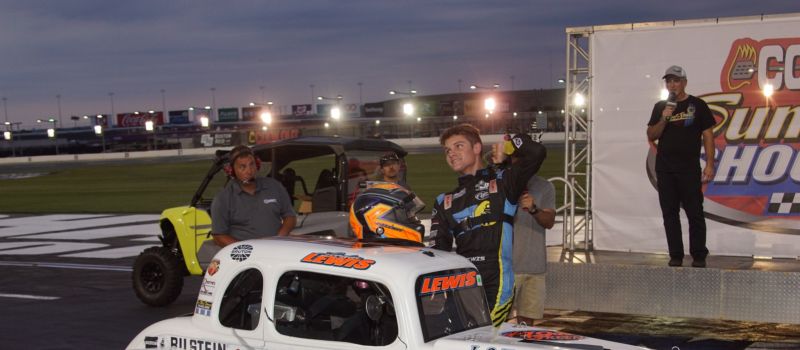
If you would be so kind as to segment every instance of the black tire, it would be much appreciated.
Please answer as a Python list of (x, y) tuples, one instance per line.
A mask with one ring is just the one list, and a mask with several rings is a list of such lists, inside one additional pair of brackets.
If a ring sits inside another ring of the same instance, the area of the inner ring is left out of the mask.
[(151, 247), (144, 250), (137, 258), (134, 263), (132, 279), (133, 281), (133, 287), (137, 297), (145, 304), (153, 306), (164, 306), (173, 302), (180, 294), (182, 290), (184, 274), (180, 259), (170, 252), (169, 248), (163, 247)]

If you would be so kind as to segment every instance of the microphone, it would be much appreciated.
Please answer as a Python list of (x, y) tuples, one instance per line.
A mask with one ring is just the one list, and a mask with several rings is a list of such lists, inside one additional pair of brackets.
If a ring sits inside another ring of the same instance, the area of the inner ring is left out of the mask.
[(677, 95), (673, 92), (670, 92), (666, 103), (666, 106), (674, 108), (677, 106), (676, 99), (677, 99)]

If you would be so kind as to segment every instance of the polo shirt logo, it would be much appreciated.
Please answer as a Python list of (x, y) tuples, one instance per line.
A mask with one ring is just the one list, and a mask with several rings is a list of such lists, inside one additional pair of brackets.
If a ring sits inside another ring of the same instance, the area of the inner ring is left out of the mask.
[(264, 204), (266, 204), (277, 203), (277, 199), (264, 199)]

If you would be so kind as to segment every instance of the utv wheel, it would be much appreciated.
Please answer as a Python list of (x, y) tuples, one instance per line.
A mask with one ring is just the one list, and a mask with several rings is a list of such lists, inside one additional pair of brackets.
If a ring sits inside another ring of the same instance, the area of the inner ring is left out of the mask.
[(137, 258), (134, 263), (133, 272), (133, 287), (137, 297), (144, 303), (153, 306), (164, 306), (170, 304), (180, 295), (183, 285), (183, 279), (184, 275), (180, 260), (165, 247), (152, 247), (144, 250)]

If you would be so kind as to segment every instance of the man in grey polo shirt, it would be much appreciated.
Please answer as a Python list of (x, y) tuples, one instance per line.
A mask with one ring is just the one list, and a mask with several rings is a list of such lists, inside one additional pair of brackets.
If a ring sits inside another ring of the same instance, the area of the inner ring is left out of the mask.
[(259, 165), (251, 149), (243, 144), (231, 150), (229, 157), (230, 167), (226, 171), (232, 180), (215, 196), (211, 206), (212, 228), (211, 233), (216, 244), (221, 247), (242, 240), (275, 236), (287, 236), (296, 225), (296, 214), (291, 205), (291, 201), (285, 188), (277, 181), (271, 178), (255, 178)]

